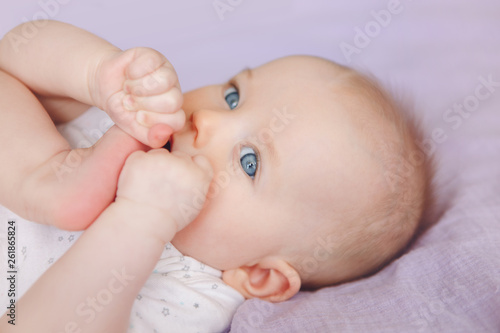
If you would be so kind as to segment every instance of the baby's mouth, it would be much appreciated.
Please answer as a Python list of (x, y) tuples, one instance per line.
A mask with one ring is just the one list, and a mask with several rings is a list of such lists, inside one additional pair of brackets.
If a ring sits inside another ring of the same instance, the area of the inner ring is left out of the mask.
[(164, 148), (168, 150), (170, 153), (171, 151), (171, 144), (172, 136), (163, 147)]

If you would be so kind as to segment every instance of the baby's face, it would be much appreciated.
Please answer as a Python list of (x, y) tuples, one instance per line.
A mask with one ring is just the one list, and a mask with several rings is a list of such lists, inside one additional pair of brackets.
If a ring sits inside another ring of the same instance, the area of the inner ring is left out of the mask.
[[(355, 209), (366, 202), (372, 193), (363, 189), (363, 185), (372, 178), (371, 164), (358, 140), (350, 114), (347, 109), (350, 97), (340, 94), (332, 102), (332, 89), (339, 84), (332, 79), (333, 66), (317, 59), (302, 57), (290, 57), (277, 60), (252, 70), (244, 70), (227, 84), (207, 86), (185, 94), (183, 108), (187, 116), (186, 128), (172, 136), (172, 151), (180, 150), (192, 155), (201, 154), (209, 159), (215, 172), (208, 199), (199, 216), (189, 225), (175, 236), (173, 244), (183, 253), (222, 270), (253, 264), (266, 257), (273, 256), (289, 259), (297, 254), (293, 252), (301, 242), (314, 242), (321, 231), (332, 230), (332, 225), (324, 226), (324, 216), (342, 218), (340, 211)], [(339, 222), (335, 232), (341, 234), (345, 227)]]

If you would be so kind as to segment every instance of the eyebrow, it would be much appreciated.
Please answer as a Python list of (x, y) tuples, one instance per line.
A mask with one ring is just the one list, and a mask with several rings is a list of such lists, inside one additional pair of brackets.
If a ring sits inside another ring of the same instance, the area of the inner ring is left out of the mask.
[(244, 75), (246, 78), (246, 80), (251, 80), (253, 76), (253, 72), (251, 68), (247, 67), (244, 68), (244, 69), (239, 72), (236, 76)]
[(275, 166), (279, 165), (280, 161), (278, 153), (274, 145), (274, 139), (270, 141), (262, 144), (265, 146), (265, 154), (267, 155), (274, 165)]

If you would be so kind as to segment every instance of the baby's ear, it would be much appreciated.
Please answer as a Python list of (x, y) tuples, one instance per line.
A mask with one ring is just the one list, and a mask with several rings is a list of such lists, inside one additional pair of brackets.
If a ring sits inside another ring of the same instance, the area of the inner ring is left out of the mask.
[(272, 302), (279, 302), (287, 300), (293, 296), (300, 290), (301, 282), (300, 277), (296, 270), (285, 261), (277, 258), (267, 258), (252, 266), (243, 266), (239, 268), (224, 271), (222, 277), (224, 282), (239, 292), (247, 299), (256, 298)]

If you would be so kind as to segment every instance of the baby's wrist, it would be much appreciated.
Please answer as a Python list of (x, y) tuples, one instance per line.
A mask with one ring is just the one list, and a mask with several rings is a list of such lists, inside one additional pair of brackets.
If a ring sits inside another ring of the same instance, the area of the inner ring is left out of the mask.
[(96, 54), (94, 58), (90, 60), (88, 68), (87, 79), (87, 84), (89, 91), (91, 101), (91, 105), (96, 106), (101, 109), (105, 110), (107, 101), (106, 100), (107, 96), (103, 96), (101, 93), (101, 83), (102, 85), (101, 75), (103, 75), (103, 66), (113, 58), (122, 53), (123, 51), (113, 45), (108, 48), (104, 48), (99, 54)]
[(116, 217), (114, 220), (119, 228), (126, 228), (146, 239), (156, 239), (163, 244), (169, 243), (177, 232), (177, 225), (168, 212), (152, 206), (121, 197), (117, 197), (108, 209), (112, 210)]

